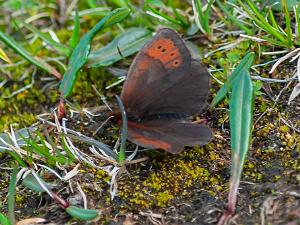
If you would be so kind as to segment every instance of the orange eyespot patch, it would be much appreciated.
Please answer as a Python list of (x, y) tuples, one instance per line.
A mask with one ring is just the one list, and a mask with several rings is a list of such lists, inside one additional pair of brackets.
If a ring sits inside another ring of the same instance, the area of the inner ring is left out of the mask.
[(173, 41), (171, 39), (161, 38), (155, 42), (148, 48), (146, 53), (151, 57), (158, 60), (168, 69), (174, 69), (180, 66), (182, 62), (182, 58), (179, 51), (178, 47), (175, 46)]

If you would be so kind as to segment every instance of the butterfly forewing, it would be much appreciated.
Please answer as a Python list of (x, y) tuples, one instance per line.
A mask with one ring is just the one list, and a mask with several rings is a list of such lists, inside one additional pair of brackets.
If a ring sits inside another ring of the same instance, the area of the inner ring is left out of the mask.
[(191, 61), (191, 57), (189, 51), (180, 36), (174, 31), (167, 28), (165, 28), (158, 31), (151, 41), (140, 51), (134, 60), (130, 68), (121, 93), (121, 98), (128, 114), (132, 114), (138, 117), (143, 117), (147, 108), (146, 106), (154, 102), (157, 98), (158, 94), (169, 88), (186, 74), (189, 73)]

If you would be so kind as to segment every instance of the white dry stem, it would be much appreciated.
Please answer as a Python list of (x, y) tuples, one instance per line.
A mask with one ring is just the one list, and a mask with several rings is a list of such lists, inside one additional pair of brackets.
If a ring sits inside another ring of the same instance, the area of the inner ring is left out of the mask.
[(288, 59), (297, 54), (300, 50), (300, 48), (297, 48), (292, 51), (288, 53), (284, 56), (278, 59), (276, 63), (274, 64), (269, 73), (270, 73), (270, 74), (274, 72), (277, 67), (284, 61)]
[(77, 183), (77, 187), (82, 197), (84, 206), (84, 209), (87, 209), (87, 198), (84, 192), (78, 182)]
[(293, 90), (290, 96), (288, 101), (288, 105), (290, 105), (291, 101), (293, 101), (296, 97), (300, 95), (300, 83), (298, 83), (293, 89)]
[(46, 191), (51, 198), (53, 198), (53, 196), (51, 192), (50, 190), (49, 192), (49, 190), (44, 184), (35, 172), (35, 171), (31, 169), (31, 172), (35, 178), (38, 182), (41, 187)]
[(37, 163), (37, 165), (41, 167), (46, 169), (52, 173), (61, 180), (63, 180), (63, 177), (59, 175), (56, 171), (45, 165)]
[(11, 94), (7, 96), (3, 96), (2, 98), (6, 99), (11, 98), (16, 95), (20, 93), (25, 91), (26, 90), (30, 88), (34, 85), (35, 81), (36, 70), (35, 68), (32, 74), (32, 79), (30, 84), (26, 85), (25, 86), (21, 88), (16, 91), (15, 91)]
[(170, 23), (168, 20), (161, 16), (150, 11), (146, 11), (146, 15), (147, 14), (156, 18), (160, 20), (165, 22)]
[(127, 76), (122, 76), (124, 77), (120, 77), (118, 78), (119, 80), (105, 87), (106, 91), (107, 90), (115, 86), (120, 84), (121, 83), (125, 81), (126, 77)]
[(192, 6), (194, 14), (194, 19), (196, 23), (196, 24), (202, 33), (205, 34), (207, 33), (202, 26), (200, 22), (199, 14), (197, 9), (196, 6), (195, 0), (192, 0)]
[(45, 17), (49, 17), (49, 13), (45, 12), (37, 14), (35, 14), (35, 15), (28, 18), (23, 22), (27, 23), (30, 23), (41, 18)]
[(260, 38), (255, 37), (243, 34), (240, 34), (240, 37), (247, 38), (256, 42), (265, 42), (265, 40)]
[(205, 54), (204, 57), (205, 58), (209, 57), (210, 56), (219, 51), (223, 51), (223, 50), (227, 51), (234, 48), (235, 47), (240, 43), (246, 40), (243, 38), (238, 38), (238, 39), (231, 43), (227, 44), (212, 51)]
[(63, 180), (66, 181), (70, 180), (72, 178), (78, 174), (79, 172), (78, 167), (79, 169), (80, 164), (78, 163), (72, 170), (68, 172), (63, 176)]
[(112, 200), (113, 200), (117, 193), (118, 186), (117, 181), (117, 177), (120, 171), (120, 167), (116, 166), (112, 167), (114, 168), (107, 174), (111, 177), (110, 186), (110, 195)]

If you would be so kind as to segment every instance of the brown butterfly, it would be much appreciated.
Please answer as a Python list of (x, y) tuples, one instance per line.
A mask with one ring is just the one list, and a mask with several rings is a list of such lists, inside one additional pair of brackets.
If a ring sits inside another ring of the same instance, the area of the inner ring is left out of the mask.
[(171, 29), (164, 28), (159, 30), (149, 43), (142, 48), (135, 58), (130, 68), (122, 90), (121, 97), (128, 119), (128, 139), (133, 142), (141, 146), (149, 148), (157, 148), (162, 149), (174, 154), (179, 153), (184, 150), (184, 146), (204, 145), (212, 139), (212, 132), (205, 124), (195, 124), (189, 121), (188, 117), (197, 113), (204, 109), (209, 92), (210, 78), (208, 71), (198, 60), (192, 59), (189, 50), (178, 33)]

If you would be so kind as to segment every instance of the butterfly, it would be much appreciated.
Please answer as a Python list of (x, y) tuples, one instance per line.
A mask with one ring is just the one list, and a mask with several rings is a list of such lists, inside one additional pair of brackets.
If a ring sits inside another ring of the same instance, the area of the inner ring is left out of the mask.
[(128, 120), (128, 139), (133, 142), (141, 146), (148, 148), (162, 149), (171, 153), (176, 154), (184, 150), (184, 146), (189, 146), (204, 145), (212, 139), (212, 131), (204, 124), (195, 124), (190, 121), (188, 117), (200, 112), (205, 108), (210, 86), (210, 75), (206, 68), (197, 60), (192, 58), (191, 54), (183, 40), (177, 32), (168, 28), (162, 28), (156, 34), (149, 43), (144, 46), (136, 56), (129, 69), (121, 94), (121, 99), (125, 108)]

